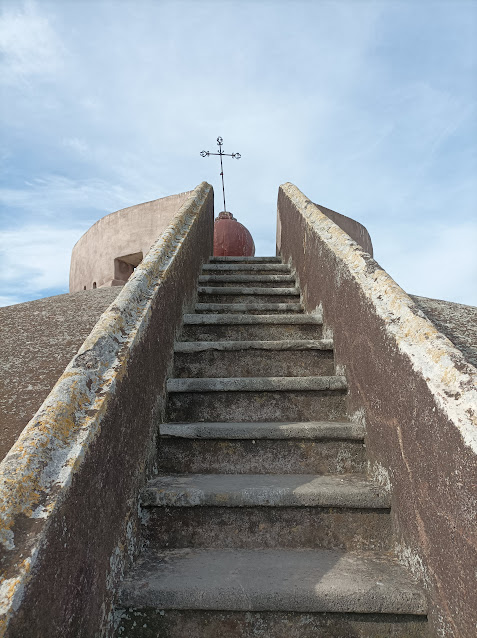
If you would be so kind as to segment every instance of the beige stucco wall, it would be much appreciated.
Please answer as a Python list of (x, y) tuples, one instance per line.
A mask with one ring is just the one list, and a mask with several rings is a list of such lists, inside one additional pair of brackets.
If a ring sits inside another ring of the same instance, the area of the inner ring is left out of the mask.
[[(124, 284), (132, 270), (147, 253), (152, 245), (166, 228), (175, 214), (190, 194), (190, 191), (129, 207), (107, 215), (94, 224), (79, 240), (73, 248), (71, 260), (69, 284), (70, 292)], [(115, 264), (115, 260), (122, 257), (126, 259)]]

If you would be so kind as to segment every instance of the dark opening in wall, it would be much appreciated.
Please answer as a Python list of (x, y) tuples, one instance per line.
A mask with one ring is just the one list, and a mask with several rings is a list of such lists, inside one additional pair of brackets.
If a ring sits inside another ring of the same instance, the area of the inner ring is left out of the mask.
[(96, 289), (97, 287), (97, 286), (96, 282), (93, 282), (93, 289)]
[(85, 287), (84, 285), (83, 290), (86, 290), (86, 286)]
[(121, 285), (125, 284), (136, 268), (141, 262), (143, 258), (143, 252), (136, 252), (116, 258), (114, 261), (114, 276), (113, 285)]

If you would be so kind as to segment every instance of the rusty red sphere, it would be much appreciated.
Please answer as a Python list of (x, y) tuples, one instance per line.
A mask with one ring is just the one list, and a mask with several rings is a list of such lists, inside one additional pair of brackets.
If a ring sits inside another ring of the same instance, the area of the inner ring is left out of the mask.
[(215, 221), (214, 228), (214, 256), (254, 256), (255, 250), (253, 239), (249, 231), (228, 212), (221, 212)]

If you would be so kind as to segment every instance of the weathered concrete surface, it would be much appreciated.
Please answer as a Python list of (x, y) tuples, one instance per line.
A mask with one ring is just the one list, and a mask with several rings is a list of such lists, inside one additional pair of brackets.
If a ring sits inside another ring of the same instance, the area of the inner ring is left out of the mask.
[(231, 288), (224, 287), (211, 289), (209, 292), (199, 290), (198, 299), (199, 303), (216, 304), (270, 304), (275, 303), (280, 304), (295, 303), (299, 303), (300, 299), (299, 294), (284, 288), (266, 289), (268, 288), (257, 288), (257, 292), (253, 292), (253, 288), (248, 294), (246, 291), (233, 293)]
[(365, 430), (362, 424), (351, 422), (309, 422), (255, 423), (185, 423), (181, 424), (173, 423), (165, 423), (160, 425), (160, 435), (189, 438), (222, 439), (280, 439), (353, 440), (364, 440)]
[(186, 507), (159, 507), (147, 509), (147, 524), (146, 541), (170, 549), (191, 548), (276, 549), (280, 548), (297, 549), (311, 548), (340, 549), (351, 551), (390, 551), (392, 543), (391, 517), (389, 509), (329, 507), (232, 507), (213, 506), (196, 508)]
[(127, 608), (155, 607), (159, 609), (201, 609), (257, 611), (263, 610), (318, 612), (397, 613), (422, 615), (426, 613), (426, 602), (421, 590), (415, 586), (406, 571), (387, 555), (350, 553), (328, 550), (230, 550), (184, 549), (167, 551), (147, 552), (140, 558), (133, 575), (123, 582), (120, 595), (120, 606)]
[(242, 295), (246, 296), (255, 295), (288, 296), (299, 296), (300, 293), (298, 288), (274, 288), (267, 291), (260, 287), (223, 287), (221, 286), (217, 287), (199, 286), (198, 290), (199, 294), (218, 295), (234, 295), (238, 296)]
[(216, 342), (178, 342), (175, 347), (173, 376), (178, 377), (255, 377), (260, 375), (267, 376), (287, 376), (333, 375), (335, 371), (332, 346), (331, 341), (286, 341), (250, 341), (238, 342), (234, 341)]
[(199, 284), (206, 284), (235, 285), (238, 283), (243, 283), (254, 284), (254, 286), (260, 285), (262, 287), (268, 286), (270, 284), (292, 287), (296, 281), (294, 275), (282, 274), (263, 275), (247, 274), (223, 275), (214, 274), (216, 275), (201, 275), (199, 278)]
[(203, 325), (212, 324), (216, 325), (223, 324), (246, 325), (266, 324), (270, 326), (275, 324), (312, 325), (322, 325), (322, 315), (281, 315), (277, 316), (271, 315), (255, 315), (249, 314), (233, 315), (228, 315), (212, 314), (205, 316), (194, 314), (186, 314), (184, 317), (184, 325)]
[(382, 508), (390, 508), (389, 494), (385, 489), (365, 478), (354, 476), (334, 476), (306, 474), (285, 475), (254, 474), (223, 475), (215, 474), (183, 474), (177, 475), (160, 476), (151, 480), (142, 492), (141, 499), (143, 506), (166, 506), (189, 507), (207, 506), (240, 507), (260, 506), (265, 507), (313, 507)]
[(281, 315), (225, 314), (203, 314), (185, 315), (183, 330), (179, 338), (184, 341), (248, 340), (252, 339), (259, 340), (269, 339), (273, 340), (282, 339), (320, 339), (322, 335), (322, 318), (318, 316), (301, 314)]
[(281, 257), (271, 256), (270, 257), (262, 256), (257, 257), (253, 256), (249, 257), (245, 256), (215, 256), (210, 258), (210, 264), (233, 264), (235, 263), (248, 265), (251, 264), (281, 264)]
[(110, 214), (97, 221), (78, 241), (72, 251), (70, 271), (70, 292), (104, 286), (123, 285), (154, 243), (171, 222), (173, 218), (190, 195), (189, 191), (129, 207)]
[(477, 367), (477, 307), (445, 301), (415, 296), (411, 295), (411, 297), (422, 310), (439, 331), (445, 335), (462, 353), (467, 360), (474, 366)]
[(172, 358), (173, 346), (184, 312), (192, 309), (196, 294), (197, 277), (212, 248), (213, 209), (213, 188), (203, 182), (192, 193), (111, 306), (102, 316), (43, 404), (0, 465), (0, 538), (2, 553), (2, 582), (0, 590), (0, 636), (42, 638), (73, 638), (110, 635), (112, 624), (112, 599), (117, 582), (137, 551), (139, 521), (137, 496), (152, 467), (156, 444), (157, 424), (164, 410), (164, 384)]
[(292, 184), (284, 184), (279, 191), (279, 248), (284, 259), (290, 261), (295, 269), (302, 293), (302, 302), (308, 313), (323, 308), (325, 325), (333, 331), (337, 369), (342, 369), (349, 383), (348, 412), (365, 420), (367, 433), (366, 443), (371, 472), (392, 487), (392, 508), (401, 559), (424, 578), (429, 595), (431, 630), (438, 636), (473, 638), (477, 624), (477, 589), (474, 584), (477, 565), (476, 487), (477, 483), (477, 371), (441, 332), (437, 330), (405, 292), (362, 250)]
[(292, 391), (278, 386), (276, 391), (254, 391), (250, 389), (246, 391), (202, 391), (198, 389), (191, 392), (174, 392), (169, 394), (167, 420), (177, 422), (200, 421), (236, 421), (238, 414), (247, 422), (317, 420), (343, 421), (346, 413), (346, 399), (344, 390), (332, 390), (310, 391), (302, 390)]
[(280, 263), (212, 263), (203, 265), (203, 272), (207, 274), (210, 273), (215, 274), (219, 272), (226, 272), (230, 274), (234, 273), (241, 274), (260, 274), (283, 273), (290, 273), (290, 269), (289, 265)]
[(40, 406), (101, 315), (115, 298), (121, 289), (117, 287), (108, 289), (94, 290), (51, 297), (7, 307), (0, 308), (0, 461), (4, 457), (24, 428)]
[(186, 379), (168, 379), (167, 388), (169, 393), (180, 392), (248, 392), (296, 391), (347, 390), (346, 378), (342, 376), (333, 376), (295, 377), (280, 377), (208, 378)]
[(221, 473), (278, 474), (291, 473), (340, 474), (352, 472), (365, 474), (367, 464), (363, 441), (336, 440), (284, 439), (254, 439), (250, 437), (243, 440), (224, 440), (212, 439), (190, 440), (182, 438), (162, 438), (158, 451), (158, 464), (162, 473), (175, 472), (183, 473), (190, 472)]
[(158, 610), (150, 608), (141, 610), (133, 609), (125, 610), (118, 636), (122, 638), (158, 638), (216, 638), (221, 635), (230, 638), (315, 638), (322, 636), (329, 638), (423, 638), (428, 637), (426, 617), (409, 615), (317, 613), (312, 614), (288, 612), (251, 612), (211, 611), (188, 611), (185, 615), (182, 610)]
[(301, 303), (197, 303), (194, 310), (198, 313), (222, 313), (245, 313), (261, 315), (265, 313), (299, 313), (303, 312), (303, 307)]
[(203, 342), (197, 341), (181, 342), (177, 342), (174, 349), (176, 353), (198, 353), (212, 350), (219, 351), (245, 351), (249, 350), (268, 351), (291, 351), (295, 350), (304, 351), (333, 351), (333, 343), (331, 339), (313, 340), (283, 340), (276, 340), (260, 341), (256, 340), (250, 341), (219, 341), (213, 342), (207, 341)]

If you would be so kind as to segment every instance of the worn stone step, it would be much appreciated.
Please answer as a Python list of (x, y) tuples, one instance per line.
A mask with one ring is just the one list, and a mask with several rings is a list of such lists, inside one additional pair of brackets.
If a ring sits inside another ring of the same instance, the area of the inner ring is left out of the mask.
[(249, 284), (252, 287), (269, 288), (274, 287), (295, 287), (295, 278), (293, 275), (275, 274), (268, 275), (242, 274), (226, 275), (228, 274), (217, 274), (215, 275), (205, 275), (199, 276), (199, 285), (205, 285), (205, 284), (217, 286), (230, 287), (235, 286), (239, 283)]
[(300, 300), (300, 293), (298, 288), (273, 287), (269, 288), (258, 287), (254, 288), (248, 287), (198, 287), (198, 303), (298, 303)]
[(327, 390), (347, 391), (347, 382), (344, 376), (335, 375), (330, 376), (286, 377), (253, 377), (205, 378), (192, 378), (180, 379), (172, 378), (167, 381), (167, 389), (168, 393), (213, 392), (258, 392), (291, 391), (313, 392)]
[(235, 439), (231, 440), (221, 439), (195, 439), (162, 437), (158, 443), (157, 462), (160, 473), (232, 473), (259, 474), (308, 473), (325, 474), (366, 473), (366, 460), (365, 449), (362, 441), (350, 440), (274, 439)]
[(354, 473), (364, 473), (366, 469), (366, 458), (364, 444), (364, 429), (362, 425), (354, 423), (311, 422), (295, 423), (240, 423), (166, 423), (160, 425), (160, 437), (158, 441), (157, 463), (160, 473), (267, 473), (272, 474), (295, 473), (333, 474)]
[[(239, 391), (189, 391), (171, 392), (168, 397), (167, 412), (167, 420), (173, 422), (192, 422), (199, 421), (218, 422), (236, 422), (238, 417), (247, 422), (278, 421), (324, 420), (341, 421), (346, 417), (346, 390), (333, 389), (313, 390), (255, 390)], [(175, 381), (203, 381), (200, 379), (178, 379)], [(314, 377), (325, 379), (326, 377)]]
[(323, 329), (321, 316), (302, 314), (289, 315), (285, 314), (262, 315), (240, 314), (225, 314), (189, 314), (184, 316), (184, 322), (180, 339), (184, 341), (255, 340), (302, 339), (321, 339)]
[(303, 313), (303, 306), (299, 303), (266, 303), (256, 302), (254, 303), (197, 303), (195, 307), (196, 313), (247, 313), (259, 315), (270, 314)]
[(168, 421), (181, 422), (206, 421), (236, 421), (239, 414), (244, 421), (325, 420), (342, 421), (345, 414), (345, 394), (347, 386), (345, 378), (337, 376), (327, 377), (275, 377), (176, 379), (169, 379), (167, 383), (169, 394), (167, 410)]
[(305, 422), (263, 422), (249, 423), (245, 422), (189, 423), (164, 423), (160, 425), (160, 435), (188, 439), (206, 439), (255, 440), (259, 439), (282, 440), (298, 440), (309, 439), (321, 441), (332, 440), (364, 441), (365, 429), (361, 423), (348, 422), (307, 421)]
[(254, 296), (252, 295), (263, 296), (267, 294), (267, 293), (280, 296), (300, 296), (300, 291), (298, 287), (284, 288), (272, 288), (268, 290), (260, 287), (245, 287), (247, 286), (239, 287), (226, 287), (198, 286), (198, 294), (217, 296), (215, 295), (228, 296), (236, 295)]
[(170, 548), (190, 547), (269, 548), (316, 548), (321, 547), (351, 549), (385, 550), (391, 548), (392, 530), (388, 494), (365, 479), (354, 476), (345, 477), (306, 475), (191, 475), (155, 477), (142, 492), (142, 505), (147, 508), (147, 519), (146, 541), (159, 542)]
[(211, 273), (218, 274), (253, 274), (277, 274), (292, 273), (291, 269), (288, 265), (279, 263), (267, 264), (245, 264), (241, 263), (225, 264), (204, 264), (202, 268), (202, 273), (207, 274)]
[(239, 507), (328, 507), (390, 509), (390, 494), (382, 487), (363, 477), (349, 475), (340, 477), (310, 474), (279, 475), (257, 474), (183, 474), (160, 476), (151, 479), (141, 494), (142, 506), (165, 506), (188, 507), (206, 506)]
[(144, 531), (144, 538), (147, 543), (156, 543), (168, 548), (238, 548), (242, 549), (303, 548), (336, 548), (350, 550), (391, 550), (393, 541), (392, 522), (389, 509), (329, 507), (174, 507), (167, 506), (146, 509), (147, 526)]
[(225, 377), (234, 376), (247, 377), (264, 375), (289, 376), (333, 375), (334, 371), (333, 344), (332, 340), (282, 340), (278, 341), (253, 341), (179, 342), (175, 343), (174, 368), (173, 372), (175, 377)]
[(118, 607), (133, 610), (164, 610), (169, 609), (202, 610), (305, 612), (425, 615), (427, 610), (425, 597), (420, 587), (412, 581), (404, 568), (386, 554), (350, 552), (324, 549), (316, 550), (275, 549), (271, 550), (209, 549), (156, 550), (152, 548), (144, 552), (122, 584), (118, 598)]
[(263, 256), (257, 257), (231, 256), (214, 256), (209, 259), (210, 264), (217, 263), (242, 263), (246, 264), (267, 263), (282, 263), (281, 257), (274, 256), (270, 257)]
[(222, 636), (229, 638), (430, 638), (426, 616), (398, 614), (377, 614), (319, 613), (267, 611), (252, 611), (168, 610), (159, 610), (151, 608), (116, 610), (117, 617), (121, 617), (117, 638), (155, 638), (162, 636), (169, 638), (216, 638)]

